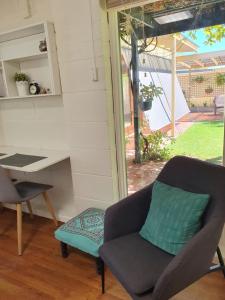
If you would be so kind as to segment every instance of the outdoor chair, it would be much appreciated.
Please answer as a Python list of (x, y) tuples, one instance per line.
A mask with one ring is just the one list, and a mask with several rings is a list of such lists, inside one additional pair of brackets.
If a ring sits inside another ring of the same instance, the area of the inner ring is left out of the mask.
[[(164, 251), (145, 240), (138, 234), (145, 221), (150, 207), (153, 183), (148, 186), (107, 209), (105, 214), (104, 243), (100, 250), (100, 256), (105, 263), (125, 288), (133, 299), (138, 300), (167, 300), (203, 276), (210, 272), (218, 270), (222, 270), (225, 277), (224, 262), (218, 245), (224, 225), (225, 217), (225, 168), (221, 166), (215, 165), (195, 159), (185, 157), (181, 156), (177, 156), (169, 161), (158, 176), (157, 180), (172, 186), (177, 187), (190, 192), (208, 194), (210, 195), (210, 199), (202, 218), (202, 226), (200, 230), (184, 247), (176, 256), (170, 254)], [(216, 250), (217, 252), (220, 264), (215, 266), (212, 263)], [(104, 293), (104, 275), (102, 281)]]
[(55, 225), (57, 226), (57, 220), (52, 205), (48, 196), (47, 191), (53, 187), (50, 185), (43, 184), (31, 182), (20, 182), (13, 184), (13, 182), (7, 175), (5, 170), (0, 166), (0, 204), (15, 204), (17, 212), (17, 228), (18, 250), (18, 255), (22, 255), (22, 203), (26, 203), (32, 219), (33, 217), (32, 209), (31, 205), (30, 200), (36, 197), (41, 194), (43, 195), (46, 204), (49, 211), (52, 216)]
[(221, 108), (224, 108), (225, 99), (225, 95), (220, 95), (215, 97), (213, 103), (214, 101), (214, 112), (215, 116), (217, 114), (217, 110)]

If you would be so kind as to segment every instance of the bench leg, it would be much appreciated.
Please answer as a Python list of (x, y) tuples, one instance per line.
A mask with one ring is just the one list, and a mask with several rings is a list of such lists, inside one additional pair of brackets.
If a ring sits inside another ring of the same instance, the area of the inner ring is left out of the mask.
[(100, 258), (96, 258), (97, 272), (101, 277), (101, 280), (102, 294), (106, 293), (105, 292), (105, 266), (103, 260), (99, 257)]
[(67, 258), (68, 256), (68, 249), (67, 244), (66, 244), (62, 242), (60, 242), (61, 248), (61, 254), (63, 258)]

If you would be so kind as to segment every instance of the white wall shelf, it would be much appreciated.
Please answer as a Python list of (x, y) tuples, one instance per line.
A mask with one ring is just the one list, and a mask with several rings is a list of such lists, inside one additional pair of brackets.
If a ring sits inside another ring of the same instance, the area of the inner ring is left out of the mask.
[(33, 95), (29, 95), (21, 97), (22, 96), (15, 96), (9, 97), (3, 96), (5, 97), (0, 96), (0, 101), (14, 99), (21, 99), (32, 98), (45, 97), (52, 96), (56, 96), (55, 94), (53, 95), (52, 93), (48, 93), (46, 94), (41, 94)]
[[(41, 23), (14, 30), (8, 32), (0, 33), (0, 100), (31, 98), (36, 97), (60, 95), (61, 91), (60, 77), (59, 72), (57, 54), (55, 39), (55, 33), (53, 24), (48, 22)], [(14, 79), (15, 72), (23, 72), (29, 77), (30, 81), (34, 81), (38, 83), (40, 87), (50, 91), (48, 94), (28, 95), (23, 97), (19, 97)], [(47, 47), (47, 51), (43, 52), (39, 51), (39, 45), (42, 40), (46, 40)]]
[(34, 60), (42, 58), (47, 58), (48, 56), (48, 52), (46, 51), (44, 52), (43, 52), (36, 54), (25, 56), (14, 58), (4, 59), (3, 58), (2, 63), (9, 61), (16, 62), (22, 61), (20, 62), (25, 61)]

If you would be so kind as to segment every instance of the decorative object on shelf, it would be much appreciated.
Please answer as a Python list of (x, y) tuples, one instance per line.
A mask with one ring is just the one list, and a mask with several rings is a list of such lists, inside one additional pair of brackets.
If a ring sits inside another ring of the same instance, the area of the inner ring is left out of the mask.
[(200, 75), (200, 76), (195, 77), (194, 80), (196, 83), (200, 83), (204, 82), (204, 77)]
[(208, 94), (212, 94), (214, 90), (213, 89), (211, 86), (209, 86), (205, 89), (205, 93)]
[(51, 92), (49, 88), (45, 88), (41, 87), (40, 90), (40, 94), (51, 94)]
[(34, 82), (31, 82), (29, 86), (29, 90), (31, 95), (35, 95), (40, 94), (41, 89), (38, 83), (33, 81)]
[(221, 86), (225, 85), (225, 73), (218, 73), (216, 76), (216, 82), (217, 86)]
[(18, 93), (18, 95), (22, 97), (25, 96), (29, 95), (29, 80), (28, 76), (24, 73), (15, 73), (14, 77), (14, 81), (15, 80)]
[(164, 90), (160, 87), (157, 87), (156, 85), (151, 82), (149, 85), (141, 85), (140, 94), (139, 98), (141, 106), (142, 111), (147, 111), (151, 109), (152, 107), (152, 103), (154, 99), (154, 97), (157, 97), (161, 95), (163, 91)]
[(47, 44), (46, 39), (41, 41), (40, 40), (39, 47), (40, 52), (46, 52), (47, 50)]

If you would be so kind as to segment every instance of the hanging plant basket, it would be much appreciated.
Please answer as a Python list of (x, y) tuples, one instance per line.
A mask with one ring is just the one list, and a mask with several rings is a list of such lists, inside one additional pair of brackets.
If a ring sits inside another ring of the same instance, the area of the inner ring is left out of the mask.
[(141, 104), (141, 109), (142, 111), (146, 111), (151, 110), (152, 106), (152, 100), (148, 100), (146, 101), (142, 101)]
[(200, 84), (200, 83), (204, 82), (204, 77), (202, 76), (197, 76), (197, 78), (196, 76), (194, 80), (195, 82)]
[(209, 87), (205, 89), (205, 93), (208, 94), (212, 94), (214, 90), (213, 89), (212, 87)]

